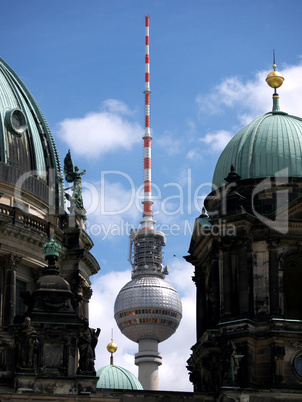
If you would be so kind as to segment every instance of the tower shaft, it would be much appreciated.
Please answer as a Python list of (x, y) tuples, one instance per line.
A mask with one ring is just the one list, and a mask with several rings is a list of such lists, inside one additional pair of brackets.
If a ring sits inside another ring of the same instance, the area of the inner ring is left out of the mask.
[(139, 368), (139, 380), (145, 390), (158, 390), (159, 388), (158, 368), (162, 363), (162, 357), (158, 350), (158, 341), (150, 339), (139, 340), (139, 352), (135, 356), (135, 363)]

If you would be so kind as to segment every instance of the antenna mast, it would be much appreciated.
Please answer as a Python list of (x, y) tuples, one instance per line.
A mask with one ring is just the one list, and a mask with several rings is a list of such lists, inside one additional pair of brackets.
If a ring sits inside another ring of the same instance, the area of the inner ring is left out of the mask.
[(151, 192), (152, 185), (151, 176), (151, 142), (152, 138), (150, 128), (150, 96), (151, 92), (150, 87), (150, 68), (149, 45), (149, 17), (145, 15), (145, 87), (144, 91), (145, 97), (145, 130), (143, 139), (144, 141), (144, 198), (142, 202), (144, 206), (143, 211), (143, 220), (141, 221), (142, 229), (147, 230), (154, 230), (155, 221), (153, 220), (152, 205), (153, 204)]

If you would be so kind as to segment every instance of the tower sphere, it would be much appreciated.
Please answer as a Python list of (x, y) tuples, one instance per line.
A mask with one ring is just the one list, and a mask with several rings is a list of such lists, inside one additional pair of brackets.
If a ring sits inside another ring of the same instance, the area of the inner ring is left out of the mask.
[(161, 342), (169, 338), (176, 330), (180, 322), (182, 315), (182, 307), (180, 298), (173, 286), (160, 277), (148, 275), (134, 278), (123, 287), (116, 298), (114, 309), (114, 313), (117, 324), (123, 334), (134, 342), (144, 339), (154, 339)]

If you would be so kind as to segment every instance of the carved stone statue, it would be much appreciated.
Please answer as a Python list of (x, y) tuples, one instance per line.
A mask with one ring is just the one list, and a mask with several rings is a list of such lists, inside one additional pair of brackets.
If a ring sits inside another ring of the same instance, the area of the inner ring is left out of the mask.
[(18, 347), (18, 368), (34, 368), (35, 364), (35, 356), (37, 351), (38, 339), (37, 333), (34, 328), (31, 324), (31, 319), (28, 317), (26, 317), (21, 325), (20, 325), (17, 337)]
[(88, 320), (84, 320), (84, 327), (83, 332), (80, 337), (78, 343), (79, 350), (80, 354), (79, 365), (79, 372), (90, 372), (95, 373), (94, 363), (95, 357), (95, 348), (98, 341), (98, 337), (100, 333), (100, 329), (98, 327), (97, 330), (88, 327)]
[(71, 214), (79, 215), (83, 217), (85, 216), (85, 212), (83, 204), (82, 191), (82, 177), (86, 172), (86, 170), (79, 171), (79, 167), (77, 166), (74, 167), (73, 162), (71, 158), (70, 150), (69, 150), (64, 160), (64, 170), (65, 180), (69, 183), (73, 182), (73, 186), (65, 190), (72, 189), (72, 195), (65, 193), (65, 197), (70, 201), (70, 207), (69, 209)]

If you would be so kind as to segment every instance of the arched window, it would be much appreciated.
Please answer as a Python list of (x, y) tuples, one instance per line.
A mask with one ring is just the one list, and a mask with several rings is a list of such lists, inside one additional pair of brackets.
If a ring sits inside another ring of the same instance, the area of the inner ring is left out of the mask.
[(302, 254), (298, 253), (288, 257), (284, 262), (283, 267), (283, 278), (284, 300), (284, 306), (285, 318), (290, 319), (295, 319), (302, 320)]
[(302, 356), (301, 354), (297, 356), (294, 360), (294, 366), (296, 371), (301, 378), (302, 376)]

